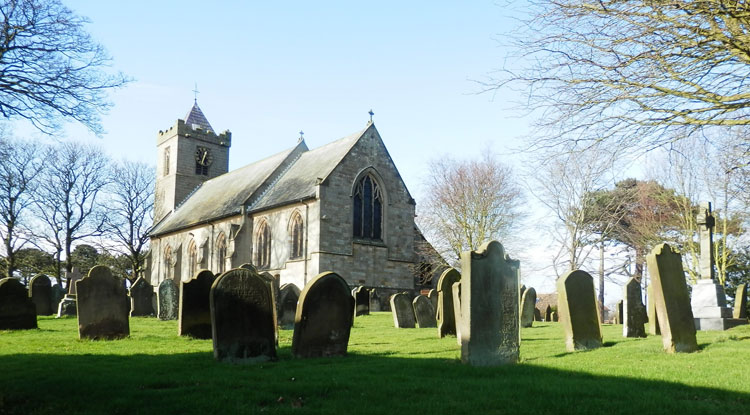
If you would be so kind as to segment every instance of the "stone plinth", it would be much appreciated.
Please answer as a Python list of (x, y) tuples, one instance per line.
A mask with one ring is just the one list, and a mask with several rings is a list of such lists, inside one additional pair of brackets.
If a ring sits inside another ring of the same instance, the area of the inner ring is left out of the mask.
[(692, 290), (691, 306), (694, 318), (696, 329), (704, 331), (717, 330), (724, 330), (747, 323), (747, 319), (737, 319), (733, 318), (732, 308), (727, 306), (725, 293), (722, 286), (712, 279), (700, 279)]

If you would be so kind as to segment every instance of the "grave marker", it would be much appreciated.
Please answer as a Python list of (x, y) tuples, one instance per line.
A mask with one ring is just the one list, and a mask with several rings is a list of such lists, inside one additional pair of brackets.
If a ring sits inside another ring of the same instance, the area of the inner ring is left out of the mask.
[(355, 301), (354, 316), (369, 315), (370, 295), (369, 290), (362, 286), (360, 286), (354, 289), (353, 294)]
[(0, 280), (0, 330), (8, 330), (31, 329), (37, 328), (37, 323), (36, 306), (29, 296), (25, 287), (20, 281), (14, 278), (4, 278)]
[(296, 311), (301, 290), (294, 284), (288, 283), (290, 284), (285, 284), (280, 287), (279, 304), (279, 308), (280, 312), (278, 317), (280, 326), (286, 328), (291, 328), (294, 326)]
[(130, 304), (127, 292), (121, 279), (111, 274), (110, 270), (104, 266), (94, 266), (89, 272), (87, 276), (76, 282), (77, 315), (80, 339), (119, 339), (129, 336), (129, 320)]
[(460, 281), (461, 275), (455, 268), (447, 268), (441, 275), (438, 281), (437, 287), (438, 297), (438, 309), (437, 313), (438, 319), (438, 336), (443, 337), (450, 335), (456, 335), (456, 320), (454, 310), (453, 294), (452, 287), (454, 283)]
[(744, 283), (738, 285), (736, 291), (734, 308), (733, 317), (736, 319), (747, 319), (747, 287)]
[(524, 291), (522, 295), (521, 306), (521, 327), (532, 327), (535, 316), (536, 293), (534, 287), (529, 287)]
[(158, 318), (161, 320), (174, 320), (179, 318), (179, 289), (176, 283), (171, 279), (165, 279), (159, 284), (158, 291)]
[(593, 279), (587, 272), (579, 270), (574, 270), (559, 278), (557, 283), (558, 295), (558, 309), (560, 322), (565, 332), (566, 344), (566, 349), (570, 351), (594, 349), (602, 346), (602, 337)]
[(646, 308), (642, 301), (642, 293), (640, 280), (634, 277), (632, 277), (623, 288), (623, 337), (646, 337), (645, 324), (647, 320), (646, 312)]
[(211, 287), (216, 278), (212, 272), (208, 270), (200, 270), (190, 281), (180, 283), (178, 335), (183, 336), (188, 336), (200, 339), (212, 339), (210, 296)]
[(435, 318), (435, 312), (432, 306), (432, 303), (429, 298), (423, 295), (419, 295), (413, 300), (412, 304), (416, 322), (419, 328), (427, 328), (438, 327)]
[(132, 305), (131, 310), (131, 316), (154, 316), (153, 299), (155, 294), (152, 285), (142, 277), (139, 277), (133, 284), (130, 289), (130, 300)]
[(397, 293), (392, 296), (390, 300), (390, 304), (394, 321), (394, 326), (397, 328), (415, 328), (415, 318), (412, 305), (407, 294), (403, 293)]
[(50, 279), (44, 275), (37, 275), (30, 280), (29, 285), (29, 295), (36, 308), (36, 315), (53, 315), (52, 288)]

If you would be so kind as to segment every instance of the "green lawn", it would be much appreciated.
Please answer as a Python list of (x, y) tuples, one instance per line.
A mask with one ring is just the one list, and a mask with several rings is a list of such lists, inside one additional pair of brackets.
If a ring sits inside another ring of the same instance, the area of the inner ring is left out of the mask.
[(750, 325), (723, 332), (698, 332), (699, 353), (668, 355), (662, 352), (660, 336), (643, 339), (623, 339), (620, 326), (604, 325), (605, 347), (594, 351), (566, 353), (560, 327), (555, 323), (539, 323), (522, 331), (521, 364), (494, 368), (473, 368), (461, 364), (455, 338), (436, 339), (436, 329), (394, 329), (390, 312), (356, 318), (349, 345), (348, 358), (293, 359), (290, 353), (292, 330), (281, 330), (278, 362), (255, 365), (231, 365), (213, 361), (211, 341), (178, 338), (176, 322), (142, 318), (131, 318), (131, 338), (115, 341), (78, 341), (76, 319), (39, 318), (39, 330), (9, 332), (0, 330), (0, 414), (212, 414), (271, 412), (427, 414), (496, 413), (575, 414), (750, 414)]

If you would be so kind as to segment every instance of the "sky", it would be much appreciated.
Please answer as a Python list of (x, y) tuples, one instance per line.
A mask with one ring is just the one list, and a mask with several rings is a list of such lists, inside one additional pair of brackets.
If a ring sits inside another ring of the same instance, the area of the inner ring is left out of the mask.
[[(528, 129), (530, 121), (512, 107), (517, 98), (508, 90), (482, 94), (479, 82), (501, 66), (508, 53), (498, 40), (517, 24), (510, 10), (492, 1), (381, 1), (377, 2), (325, 1), (248, 2), (232, 1), (134, 1), (123, 2), (64, 0), (65, 4), (78, 14), (89, 18), (88, 32), (107, 49), (112, 58), (112, 69), (132, 77), (132, 82), (110, 95), (114, 106), (102, 119), (106, 134), (97, 138), (77, 124), (66, 127), (66, 138), (97, 142), (111, 156), (155, 164), (157, 132), (171, 127), (179, 117), (184, 119), (197, 95), (197, 102), (216, 131), (231, 130), (230, 171), (295, 145), (301, 130), (310, 149), (363, 129), (369, 119), (368, 110), (374, 111), (373, 119), (403, 179), (419, 204), (429, 161), (441, 157), (476, 158), (488, 147), (507, 163), (518, 168), (522, 158), (511, 152)], [(539, 293), (554, 292), (554, 277), (548, 274), (523, 275), (525, 285), (534, 285)], [(543, 242), (531, 242), (525, 253), (511, 256), (542, 259), (545, 255)], [(539, 264), (527, 267), (521, 269), (537, 269)]]

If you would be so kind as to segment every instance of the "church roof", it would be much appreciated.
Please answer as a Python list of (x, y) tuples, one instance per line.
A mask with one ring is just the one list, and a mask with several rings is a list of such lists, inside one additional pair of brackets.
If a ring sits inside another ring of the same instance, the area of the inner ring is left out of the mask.
[(194, 129), (197, 127), (199, 127), (204, 130), (210, 131), (214, 131), (212, 127), (203, 113), (199, 107), (196, 100), (194, 104), (189, 112), (186, 116), (185, 120), (185, 124), (190, 127)]

